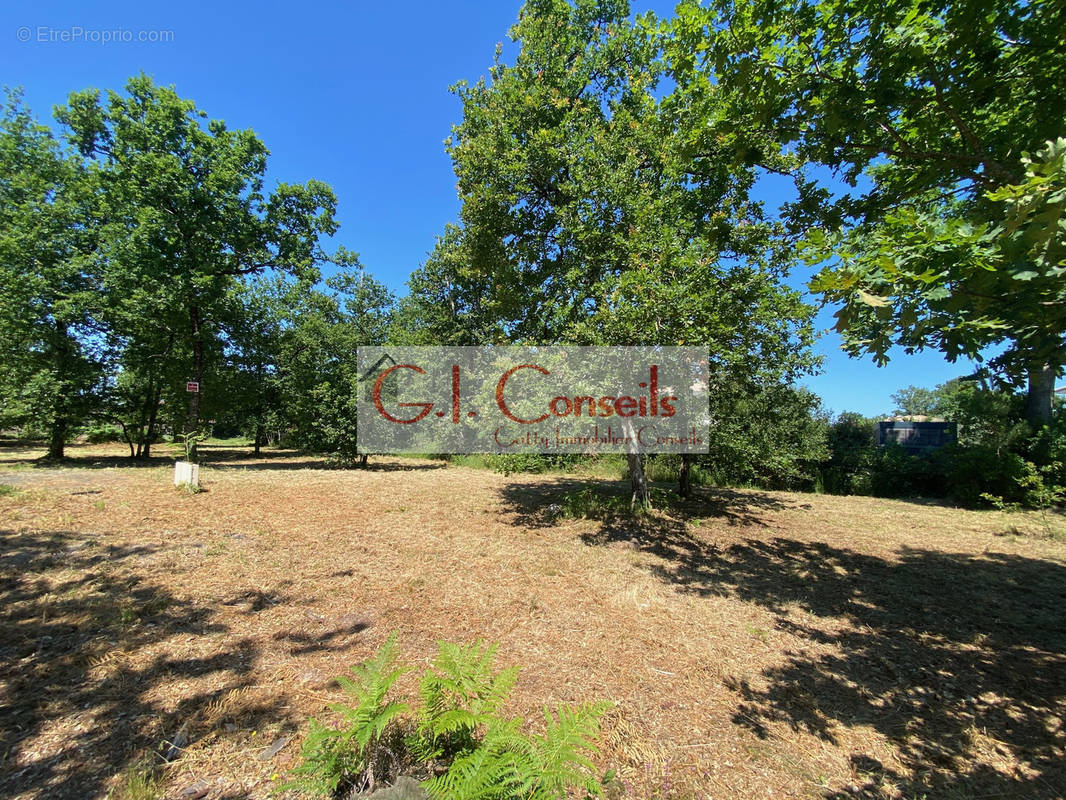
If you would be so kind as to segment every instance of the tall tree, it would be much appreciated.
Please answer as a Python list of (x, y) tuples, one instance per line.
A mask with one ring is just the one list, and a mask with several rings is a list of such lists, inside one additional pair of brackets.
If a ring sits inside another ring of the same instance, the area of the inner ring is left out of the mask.
[(97, 300), (98, 278), (90, 257), (95, 245), (94, 197), (78, 159), (63, 151), (48, 129), (34, 120), (17, 95), (10, 95), (0, 121), (0, 367), (0, 403), (4, 423), (36, 424), (48, 431), (48, 458), (63, 458), (65, 443), (74, 428), (101, 404), (104, 386), (99, 307)]
[[(1066, 6), (1057, 1), (971, 0), (790, 0), (715, 0), (707, 8), (685, 1), (669, 29), (671, 73), (681, 87), (711, 103), (702, 139), (728, 146), (735, 161), (797, 176), (800, 199), (786, 209), (796, 231), (815, 225), (808, 256), (825, 267), (811, 287), (840, 305), (836, 325), (850, 354), (871, 354), (882, 364), (895, 344), (911, 351), (934, 346), (952, 360), (964, 355), (980, 359), (983, 349), (998, 343), (1005, 351), (990, 364), (1007, 383), (1028, 382), (1030, 420), (1038, 426), (1049, 420), (1054, 379), (1066, 361), (1066, 289), (1064, 256), (1066, 177), (1062, 164), (1066, 78)], [(810, 168), (828, 168), (851, 188), (835, 197)]]
[[(252, 130), (229, 130), (222, 120), (211, 119), (172, 88), (159, 86), (143, 74), (128, 81), (124, 95), (109, 90), (105, 101), (96, 89), (74, 93), (56, 115), (81, 153), (90, 159), (107, 205), (100, 250), (104, 286), (110, 297), (114, 329), (130, 344), (138, 342), (147, 357), (186, 359), (183, 379), (201, 384), (200, 393), (189, 393), (185, 429), (190, 434), (200, 430), (203, 396), (212, 389), (205, 383), (210, 353), (222, 351), (218, 344), (220, 322), (232, 284), (239, 278), (271, 270), (317, 279), (315, 263), (321, 258), (318, 237), (335, 231), (333, 190), (317, 180), (298, 185), (281, 183), (268, 195), (263, 187), (268, 151)], [(168, 380), (168, 372), (153, 371), (156, 380)], [(160, 346), (173, 337), (173, 349)]]
[(412, 273), (408, 281), (409, 293), (398, 302), (392, 318), (393, 323), (388, 338), (391, 343), (403, 345), (471, 346), (496, 343), (507, 340), (502, 327), (488, 306), (491, 286), (488, 277), (471, 273), (461, 229), (449, 223), (424, 263)]
[[(658, 29), (651, 16), (633, 20), (625, 0), (528, 0), (510, 36), (522, 46), (513, 65), (504, 64), (499, 51), (488, 82), (457, 86), (464, 113), (448, 144), (458, 179), (466, 277), (486, 282), (486, 305), (510, 338), (521, 342), (609, 345), (708, 345), (711, 356), (715, 384), (772, 373), (782, 378), (810, 367), (810, 309), (780, 282), (781, 230), (749, 195), (755, 173), (694, 147), (693, 122), (703, 125), (703, 107), (693, 107), (691, 95), (664, 92), (659, 85), (663, 67)], [(648, 505), (648, 493), (638, 453), (629, 456), (634, 503)]]
[[(327, 279), (325, 290), (294, 286), (287, 299), (289, 312), (283, 326), (277, 369), (282, 413), (290, 428), (293, 440), (302, 447), (333, 454), (341, 463), (351, 463), (359, 455), (357, 438), (358, 374), (357, 350), (360, 346), (384, 344), (390, 328), (393, 299), (387, 288), (361, 269), (354, 254), (342, 252), (345, 269)], [(359, 458), (365, 464), (365, 454)]]

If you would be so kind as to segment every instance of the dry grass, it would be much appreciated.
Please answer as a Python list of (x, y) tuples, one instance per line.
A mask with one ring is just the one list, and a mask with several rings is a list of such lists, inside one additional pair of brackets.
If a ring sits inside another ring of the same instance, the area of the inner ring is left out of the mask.
[[(258, 461), (239, 451), (207, 448), (203, 494), (184, 494), (170, 486), (169, 459), (125, 469), (118, 446), (74, 447), (71, 466), (28, 468), (35, 450), (0, 449), (0, 481), (19, 490), (0, 495), (0, 595), (4, 625), (0, 630), (0, 797), (101, 798), (147, 757), (159, 764), (156, 777), (172, 798), (195, 783), (210, 798), (267, 798), (275, 776), (292, 764), (307, 717), (339, 697), (330, 678), (371, 653), (394, 628), (409, 659), (427, 661), (438, 639), (499, 641), (501, 665), (523, 664), (514, 710), (532, 717), (541, 704), (612, 699), (600, 762), (619, 771), (631, 797), (712, 797), (1057, 798), (1066, 795), (1066, 543), (1044, 537), (1040, 518), (883, 500), (748, 491), (711, 492), (645, 520), (552, 520), (542, 511), (569, 490), (614, 484), (546, 476), (505, 476), (424, 461), (373, 459), (368, 470), (334, 471), (295, 453), (273, 452)], [(290, 740), (273, 759), (259, 757), (283, 736)]]

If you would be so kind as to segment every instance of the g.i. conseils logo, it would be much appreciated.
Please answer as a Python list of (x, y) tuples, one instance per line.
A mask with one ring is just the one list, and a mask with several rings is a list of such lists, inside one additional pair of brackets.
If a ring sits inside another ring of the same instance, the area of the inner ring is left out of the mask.
[(359, 348), (358, 448), (363, 452), (582, 452), (707, 452), (707, 351), (688, 347), (556, 347), (400, 348)]

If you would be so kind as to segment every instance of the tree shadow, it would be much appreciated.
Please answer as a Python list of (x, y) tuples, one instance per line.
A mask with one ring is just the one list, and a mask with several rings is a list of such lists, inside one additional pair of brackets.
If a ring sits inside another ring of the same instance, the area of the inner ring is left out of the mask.
[[(886, 786), (906, 797), (990, 797), (1063, 798), (1066, 789), (1066, 564), (999, 553), (971, 554), (906, 547), (883, 557), (821, 542), (782, 537), (746, 539), (722, 546), (701, 538), (690, 523), (698, 517), (714, 516), (732, 525), (760, 528), (768, 511), (804, 506), (761, 493), (705, 490), (692, 500), (646, 518), (607, 513), (580, 536), (590, 547), (620, 542), (655, 556), (645, 567), (661, 580), (694, 595), (732, 597), (764, 607), (777, 615), (777, 625), (816, 647), (790, 649), (755, 679), (725, 678), (736, 699), (734, 722), (770, 739), (782, 725), (839, 744), (841, 728), (874, 730), (895, 744), (902, 767), (882, 763), (868, 753), (853, 753), (850, 760), (861, 785), (828, 797), (882, 797)], [(510, 484), (501, 491), (517, 526), (553, 525), (548, 509), (567, 493), (590, 486), (590, 482), (561, 480), (536, 484)]]
[(628, 513), (629, 488), (627, 482), (614, 479), (598, 479), (578, 477), (560, 477), (527, 483), (508, 483), (499, 492), (511, 515), (512, 524), (529, 528), (551, 527), (565, 510), (569, 498), (586, 491), (603, 502), (603, 509), (591, 509), (590, 518), (602, 521), (598, 531), (586, 535), (590, 544), (606, 544), (612, 541), (642, 542), (661, 541), (663, 533), (675, 532), (681, 536), (673, 541), (675, 546), (682, 547), (688, 524), (694, 520), (712, 517), (737, 526), (766, 526), (763, 517), (766, 512), (799, 506), (782, 500), (767, 493), (705, 487), (693, 487), (691, 499), (680, 499), (676, 493), (676, 484), (650, 483), (656, 512), (648, 518)]
[(287, 642), (290, 647), (290, 654), (295, 656), (319, 652), (329, 652), (345, 650), (350, 647), (352, 637), (357, 635), (369, 627), (368, 623), (360, 621), (347, 624), (343, 624), (318, 633), (311, 634), (294, 631), (281, 631), (273, 635), (273, 640)]
[[(744, 682), (732, 687), (739, 697), (734, 720), (766, 737), (766, 722), (779, 721), (834, 743), (836, 727), (871, 726), (895, 744), (906, 772), (882, 765), (867, 754), (851, 756), (870, 793), (885, 782), (904, 788), (904, 795), (1058, 798), (1066, 791), (1066, 731), (1062, 726), (1066, 698), (1066, 565), (1013, 555), (952, 553), (905, 547), (892, 558), (882, 558), (824, 544), (777, 538), (767, 542), (752, 540), (697, 559), (686, 557), (656, 566), (657, 575), (696, 594), (726, 594), (778, 611), (778, 625), (801, 637), (834, 647), (830, 653), (817, 656), (791, 650), (783, 664), (761, 672), (769, 686), (756, 690)], [(797, 606), (814, 617), (811, 624), (796, 624), (784, 614), (786, 606)], [(847, 627), (818, 623), (845, 620)]]
[[(253, 686), (258, 646), (249, 638), (231, 638), (209, 655), (182, 658), (154, 646), (174, 636), (229, 633), (211, 608), (178, 598), (143, 573), (140, 560), (157, 552), (153, 546), (102, 546), (86, 535), (64, 531), (25, 534), (0, 529), (0, 769), (0, 796), (38, 796), (58, 799), (103, 796), (109, 779), (149, 753), (160, 754), (160, 745), (173, 739), (180, 728), (193, 742), (203, 730), (210, 708), (231, 692)], [(210, 677), (210, 686), (173, 704), (160, 705), (154, 694), (172, 684)], [(262, 703), (244, 713), (284, 717), (283, 707)]]

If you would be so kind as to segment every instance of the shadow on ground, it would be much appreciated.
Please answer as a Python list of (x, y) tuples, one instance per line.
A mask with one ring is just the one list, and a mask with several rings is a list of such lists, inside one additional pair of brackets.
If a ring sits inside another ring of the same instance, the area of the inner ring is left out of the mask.
[[(832, 798), (901, 796), (907, 798), (1025, 797), (1052, 800), (1066, 794), (1066, 564), (1014, 555), (953, 553), (912, 546), (883, 557), (821, 542), (784, 537), (735, 539), (717, 546), (689, 524), (694, 518), (714, 518), (759, 529), (770, 511), (796, 506), (762, 493), (705, 490), (693, 501), (642, 521), (619, 515), (602, 519), (581, 538), (592, 547), (622, 541), (655, 557), (646, 566), (662, 581), (696, 595), (733, 597), (776, 612), (778, 626), (808, 641), (832, 646), (814, 654), (790, 648), (779, 665), (764, 669), (759, 680), (726, 679), (736, 698), (734, 722), (770, 739), (780, 723), (837, 744), (841, 728), (872, 728), (894, 743), (904, 768), (880, 762), (867, 753), (851, 753), (852, 768), (860, 778), (853, 791), (825, 795)], [(518, 524), (550, 524), (544, 510), (567, 493), (593, 484), (578, 480), (539, 485), (510, 484), (501, 491)]]
[[(146, 757), (157, 762), (182, 726), (192, 741), (207, 732), (205, 714), (233, 691), (254, 685), (252, 670), (259, 650), (248, 638), (223, 638), (219, 649), (210, 656), (182, 658), (152, 646), (173, 636), (227, 634), (212, 608), (180, 600), (139, 572), (137, 563), (155, 552), (151, 547), (106, 547), (83, 535), (64, 531), (31, 534), (0, 530), (0, 797), (24, 796), (54, 799), (103, 797), (110, 777)], [(149, 697), (155, 689), (211, 675), (212, 687), (164, 709)], [(242, 719), (267, 718), (295, 728), (281, 707), (255, 704), (242, 710)]]

